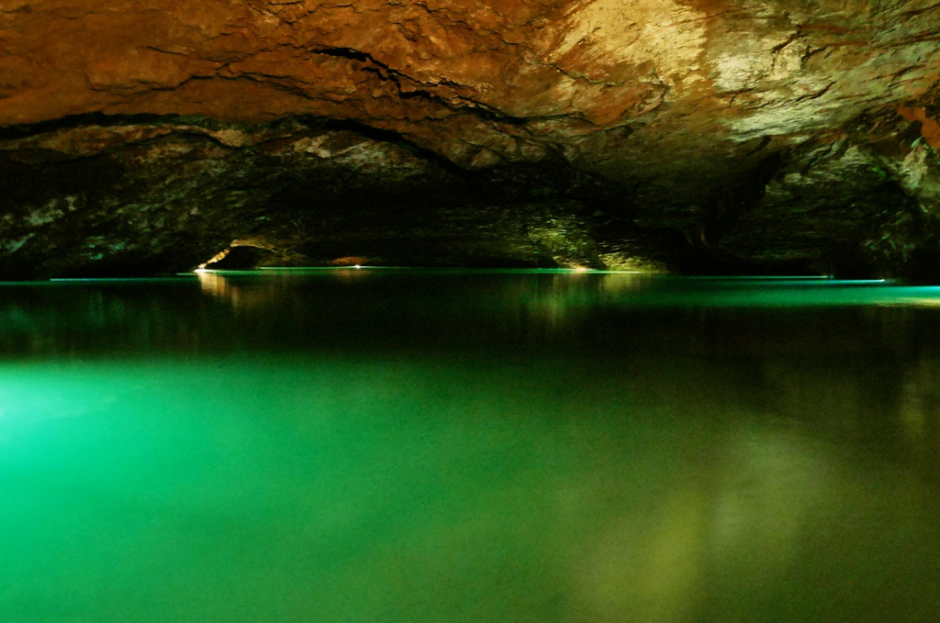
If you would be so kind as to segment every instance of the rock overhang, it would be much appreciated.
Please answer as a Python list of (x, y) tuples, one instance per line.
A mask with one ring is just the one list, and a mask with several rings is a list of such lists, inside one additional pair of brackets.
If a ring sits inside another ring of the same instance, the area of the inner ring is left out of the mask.
[[(110, 2), (14, 0), (0, 10), (0, 156), (6, 189), (0, 232), (6, 274), (96, 270), (172, 268), (164, 257), (208, 257), (229, 241), (252, 236), (282, 241), (281, 260), (364, 254), (371, 248), (392, 262), (539, 262), (641, 265), (704, 270), (797, 262), (807, 269), (919, 275), (936, 245), (937, 181), (936, 154), (940, 8), (929, 2), (690, 0), (339, 2)], [(424, 249), (419, 253), (395, 253), (395, 239)]]

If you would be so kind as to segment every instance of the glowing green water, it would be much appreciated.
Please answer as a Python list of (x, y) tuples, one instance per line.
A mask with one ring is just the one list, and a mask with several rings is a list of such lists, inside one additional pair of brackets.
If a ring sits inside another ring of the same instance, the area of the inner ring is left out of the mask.
[(0, 623), (479, 622), (936, 622), (940, 611), (940, 289), (826, 281), (658, 279), (619, 274), (351, 270), (218, 275), (145, 282), (81, 282), (0, 286)]

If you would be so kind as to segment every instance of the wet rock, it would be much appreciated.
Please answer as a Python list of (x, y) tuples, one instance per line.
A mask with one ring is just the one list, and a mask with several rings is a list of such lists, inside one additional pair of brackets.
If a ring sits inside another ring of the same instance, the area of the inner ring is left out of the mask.
[[(237, 264), (326, 265), (339, 257), (365, 256), (377, 263), (400, 265), (437, 265), (600, 266), (585, 202), (601, 191), (589, 180), (573, 181), (577, 174), (545, 176), (546, 169), (493, 171), (483, 174), (467, 171), (405, 143), (354, 131), (294, 122), (256, 127), (165, 123), (77, 126), (0, 142), (0, 241), (0, 272), (8, 278), (95, 274), (106, 275), (181, 271), (212, 263), (218, 268), (238, 260)], [(228, 249), (234, 257), (212, 258)]]
[(208, 270), (241, 270), (257, 268), (266, 264), (272, 254), (272, 250), (250, 244), (234, 244), (230, 247), (224, 250), (199, 267)]
[(143, 4), (71, 0), (13, 0), (0, 9), (0, 271), (6, 277), (175, 271), (199, 265), (239, 238), (265, 237), (278, 261), (304, 263), (360, 255), (396, 262), (587, 265), (692, 270), (746, 270), (779, 267), (930, 278), (940, 207), (938, 97), (940, 8), (929, 0), (630, 0), (552, 0), (544, 2), (436, 0), (291, 3), (157, 0)]

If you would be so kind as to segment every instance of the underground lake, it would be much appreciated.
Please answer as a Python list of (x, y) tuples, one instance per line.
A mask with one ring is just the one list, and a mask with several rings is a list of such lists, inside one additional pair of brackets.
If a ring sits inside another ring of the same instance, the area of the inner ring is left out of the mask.
[(163, 279), (81, 280), (0, 284), (0, 620), (4, 623), (256, 623), (260, 621), (338, 623), (478, 623), (936, 622), (940, 608), (940, 288), (818, 278), (690, 278), (596, 271), (543, 270), (434, 270), (353, 268), (206, 272)]

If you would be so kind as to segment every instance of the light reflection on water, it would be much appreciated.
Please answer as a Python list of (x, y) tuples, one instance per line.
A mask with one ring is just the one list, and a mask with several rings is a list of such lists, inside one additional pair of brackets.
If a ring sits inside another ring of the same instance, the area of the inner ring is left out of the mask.
[(937, 621), (940, 614), (940, 310), (908, 303), (911, 298), (934, 300), (933, 290), (857, 284), (669, 279), (625, 275), (350, 271), (304, 274), (210, 274), (178, 282), (4, 287), (0, 309), (0, 622), (144, 621), (531, 621), (536, 622)]

